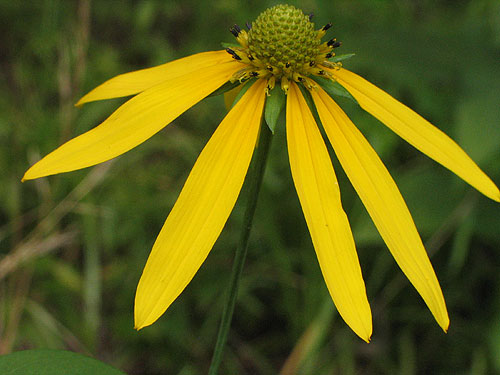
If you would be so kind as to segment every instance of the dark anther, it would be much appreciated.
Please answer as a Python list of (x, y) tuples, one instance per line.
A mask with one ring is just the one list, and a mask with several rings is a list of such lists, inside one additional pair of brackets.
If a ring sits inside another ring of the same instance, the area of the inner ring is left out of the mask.
[(250, 74), (250, 76), (255, 77), (259, 76), (259, 73), (255, 71), (252, 71)]
[(271, 66), (267, 66), (267, 70), (268, 70), (272, 72), (273, 71), (273, 67)]
[(330, 53), (327, 53), (325, 57), (328, 59), (332, 57), (333, 57), (333, 53), (332, 52), (328, 52)]
[(311, 12), (308, 17), (309, 17), (309, 19), (311, 22), (314, 16), (314, 13)]
[(324, 31), (325, 31), (332, 27), (332, 24), (330, 23), (326, 24), (322, 29)]
[(248, 59), (251, 61), (255, 60), (253, 59), (255, 58), (251, 55), (248, 55)]
[(339, 42), (335, 39), (332, 39), (328, 41), (327, 45), (333, 48), (336, 48), (341, 46), (341, 42)]
[(232, 25), (234, 26), (230, 28), (230, 32), (237, 38), (241, 31), (241, 29), (238, 25), (234, 24), (236, 25)]
[(292, 65), (288, 62), (285, 64), (286, 68), (288, 68)]
[(315, 61), (311, 61), (309, 64), (310, 67), (313, 67), (315, 65)]
[(325, 71), (323, 70), (321, 70), (317, 73), (320, 75), (324, 75), (325, 73)]
[(304, 78), (299, 76), (298, 79), (301, 83), (302, 82), (304, 81)]
[(229, 48), (226, 48), (226, 51), (230, 54), (231, 54), (233, 58), (237, 60), (241, 60), (241, 57), (233, 50)]
[(247, 29), (250, 30), (251, 29), (251, 25), (247, 20), (246, 25)]

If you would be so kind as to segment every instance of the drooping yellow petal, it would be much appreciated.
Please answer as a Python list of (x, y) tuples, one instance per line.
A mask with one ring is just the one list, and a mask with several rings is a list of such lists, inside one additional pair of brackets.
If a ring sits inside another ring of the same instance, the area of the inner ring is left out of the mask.
[(222, 63), (231, 61), (232, 57), (224, 50), (218, 51), (203, 52), (150, 68), (122, 74), (110, 79), (97, 87), (81, 98), (75, 106), (80, 106), (87, 102), (133, 95), (137, 94), (165, 81), (188, 74), (196, 74), (196, 71), (210, 67)]
[(229, 79), (232, 74), (240, 68), (238, 62), (229, 62), (203, 69), (195, 75), (185, 75), (171, 79), (153, 87), (134, 97), (121, 106), (109, 117), (97, 127), (67, 142), (35, 164), (24, 175), (23, 180), (33, 179), (54, 174), (71, 171), (94, 165), (109, 160), (126, 152), (143, 142), (158, 132), (186, 110), (211, 93)]
[(254, 84), (220, 124), (198, 158), (187, 180), (154, 245), (138, 285), (135, 302), (135, 327), (140, 329), (151, 324), (158, 319), (189, 283), (205, 259), (219, 235), (235, 203), (243, 183), (255, 146), (261, 121), (265, 97), (265, 80), (259, 80)]
[(440, 286), (416, 228), (406, 205), (397, 187), (389, 173), (376, 153), (367, 141), (347, 116), (328, 94), (320, 88), (312, 93), (313, 99), (327, 135), (341, 164), (396, 261), (405, 274), (423, 298), (440, 326), (446, 331), (449, 324), (448, 314)]
[(371, 312), (350, 226), (341, 204), (339, 188), (327, 149), (311, 113), (297, 85), (291, 81), (287, 97), (286, 116), (287, 138), (289, 157), (293, 179), (326, 284), (338, 311), (344, 320), (359, 337), (368, 342), (372, 332), (372, 321)]
[(330, 71), (341, 85), (345, 87), (356, 99), (363, 108), (416, 148), (456, 174), (465, 181), (491, 199), (500, 202), (500, 191), (492, 181), (458, 145), (444, 133), (410, 109), (383, 91), (359, 76), (345, 69)]

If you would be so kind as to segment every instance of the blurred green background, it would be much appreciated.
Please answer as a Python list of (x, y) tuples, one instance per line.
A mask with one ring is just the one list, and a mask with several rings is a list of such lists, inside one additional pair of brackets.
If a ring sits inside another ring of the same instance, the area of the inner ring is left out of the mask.
[[(250, 21), (275, 1), (212, 0), (76, 1), (62, 0), (0, 1), (0, 241), (0, 354), (31, 348), (64, 348), (94, 356), (131, 374), (204, 374), (208, 369), (242, 217), (244, 192), (208, 259), (189, 286), (157, 323), (137, 333), (133, 328), (133, 301), (135, 289), (150, 249), (199, 152), (224, 115), (223, 99), (217, 96), (201, 102), (143, 145), (108, 163), (72, 173), (21, 183), (20, 178), (29, 166), (68, 139), (91, 128), (107, 117), (124, 99), (93, 103), (78, 109), (73, 106), (81, 95), (115, 74), (152, 66), (201, 51), (220, 49), (220, 42), (232, 42), (229, 26)], [(448, 306), (451, 322), (448, 334), (443, 333), (416, 292), (397, 267), (335, 159), (345, 209), (350, 217), (373, 312), (374, 330), (371, 344), (364, 344), (339, 318), (324, 284), (291, 179), (282, 124), (276, 134), (255, 221), (239, 299), (221, 374), (500, 374), (500, 206), (477, 193), (457, 177), (425, 157), (350, 102), (340, 103), (381, 155), (405, 197), (436, 269)], [(311, 0), (288, 2), (312, 13), (318, 28), (330, 21), (335, 25), (328, 33), (344, 43), (337, 53), (357, 53), (345, 64), (417, 111), (455, 139), (498, 185), (500, 181), (500, 6), (499, 0)]]

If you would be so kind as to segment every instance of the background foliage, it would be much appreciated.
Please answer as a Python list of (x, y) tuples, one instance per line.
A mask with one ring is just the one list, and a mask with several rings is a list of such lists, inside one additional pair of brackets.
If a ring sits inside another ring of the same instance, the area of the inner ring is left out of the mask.
[[(96, 357), (131, 374), (204, 374), (208, 368), (242, 214), (241, 203), (237, 206), (207, 261), (182, 295), (156, 324), (137, 333), (133, 328), (133, 301), (135, 288), (150, 249), (197, 156), (224, 114), (221, 97), (204, 100), (146, 143), (115, 160), (96, 167), (21, 184), (20, 179), (27, 167), (68, 139), (95, 126), (124, 101), (120, 99), (90, 104), (79, 110), (72, 106), (82, 94), (116, 74), (155, 65), (200, 51), (218, 49), (221, 41), (233, 41), (228, 27), (250, 21), (275, 1), (211, 0), (78, 1), (60, 0), (16, 1), (0, 0), (0, 169), (0, 354), (31, 348), (68, 349)], [(451, 318), (449, 334), (443, 334), (422, 301), (395, 264), (336, 161), (345, 206), (353, 228), (374, 317), (374, 333), (371, 344), (365, 344), (353, 334), (337, 315), (323, 282), (290, 176), (282, 124), (276, 135), (260, 201), (235, 318), (223, 364), (225, 374), (418, 374), (500, 374), (500, 230), (500, 207), (421, 154), (350, 103), (340, 103), (378, 151), (405, 196), (441, 282)], [(333, 34), (344, 43), (339, 53), (357, 53), (345, 65), (369, 79), (423, 115), (458, 141), (496, 183), (500, 184), (500, 3), (496, 0), (306, 0), (289, 2), (313, 13), (318, 27), (332, 20)]]

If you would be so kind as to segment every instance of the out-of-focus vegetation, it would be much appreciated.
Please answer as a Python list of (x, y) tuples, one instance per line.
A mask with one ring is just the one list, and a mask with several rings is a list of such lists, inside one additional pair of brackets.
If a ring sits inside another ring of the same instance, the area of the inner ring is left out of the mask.
[[(92, 103), (78, 109), (73, 106), (81, 95), (114, 75), (207, 50), (219, 49), (221, 41), (233, 41), (228, 29), (234, 22), (243, 25), (276, 1), (211, 0), (75, 1), (62, 0), (16, 1), (0, 0), (0, 290), (0, 354), (31, 348), (64, 348), (94, 356), (131, 374), (204, 374), (208, 369), (242, 215), (241, 198), (214, 249), (190, 285), (158, 322), (138, 333), (133, 330), (133, 301), (135, 288), (153, 243), (197, 156), (224, 114), (222, 97), (210, 98), (195, 106), (143, 145), (112, 161), (99, 166), (21, 184), (20, 179), (27, 168), (63, 142), (97, 125), (125, 100), (121, 99)], [(452, 322), (447, 335), (440, 330), (420, 297), (398, 269), (336, 161), (344, 205), (353, 228), (373, 313), (374, 333), (371, 344), (362, 343), (339, 318), (324, 285), (289, 172), (283, 125), (277, 131), (253, 230), (238, 303), (221, 373), (236, 374), (500, 374), (500, 205), (485, 198), (448, 171), (426, 158), (350, 102), (340, 103), (378, 151), (397, 182), (411, 210), (443, 288)], [(396, 96), (454, 138), (499, 185), (500, 179), (500, 4), (498, 0), (306, 0), (288, 2), (314, 14), (317, 27), (333, 21), (332, 35), (344, 43), (339, 53), (357, 53), (345, 65)]]

